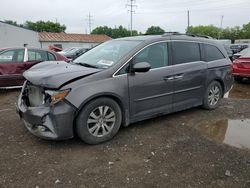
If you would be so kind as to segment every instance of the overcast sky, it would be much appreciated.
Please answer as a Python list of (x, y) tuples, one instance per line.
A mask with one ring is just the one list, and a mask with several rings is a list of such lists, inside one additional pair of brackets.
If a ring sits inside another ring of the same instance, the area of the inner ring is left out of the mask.
[[(89, 11), (93, 17), (92, 29), (93, 28), (106, 25), (112, 27), (122, 25), (128, 28), (130, 21), (130, 15), (127, 10), (126, 5), (129, 0), (1, 0), (0, 11), (0, 20), (13, 20), (23, 24), (26, 20), (35, 21), (41, 20), (48, 21), (46, 20), (56, 21), (67, 26), (66, 32), (71, 33), (84, 33), (89, 32), (87, 25), (87, 16)], [(187, 26), (187, 10), (190, 10), (190, 25), (196, 26), (199, 25), (207, 25), (212, 24), (219, 27), (221, 23), (221, 17), (224, 16), (222, 27), (224, 28), (230, 26), (241, 26), (246, 23), (250, 22), (250, 0), (137, 0), (136, 3), (135, 14), (133, 14), (134, 28), (139, 31), (145, 32), (148, 27), (152, 25), (156, 25), (161, 27), (166, 31), (175, 31), (184, 32)]]

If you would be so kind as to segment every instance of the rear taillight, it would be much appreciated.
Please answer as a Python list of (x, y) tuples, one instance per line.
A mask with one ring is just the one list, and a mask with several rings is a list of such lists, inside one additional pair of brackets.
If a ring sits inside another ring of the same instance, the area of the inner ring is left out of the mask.
[(236, 64), (238, 68), (244, 68), (241, 62), (239, 62)]
[(235, 65), (239, 68), (243, 68), (243, 67), (240, 61), (236, 60), (234, 60), (233, 63)]

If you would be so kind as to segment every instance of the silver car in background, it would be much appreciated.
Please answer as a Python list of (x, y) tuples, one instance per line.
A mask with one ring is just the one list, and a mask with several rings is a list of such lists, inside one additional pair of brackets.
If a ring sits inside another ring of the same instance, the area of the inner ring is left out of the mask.
[(173, 33), (159, 36), (143, 36), (123, 38), (109, 41), (98, 46), (85, 53), (69, 64), (62, 62), (45, 62), (37, 65), (25, 72), (24, 76), (27, 80), (23, 87), (17, 103), (17, 110), (25, 125), (31, 133), (41, 138), (58, 140), (72, 138), (75, 133), (85, 142), (91, 144), (97, 144), (111, 139), (118, 131), (121, 125), (126, 126), (135, 122), (201, 105), (206, 109), (215, 109), (224, 95), (231, 87), (233, 82), (232, 73), (232, 64), (223, 46), (215, 40), (206, 38)]

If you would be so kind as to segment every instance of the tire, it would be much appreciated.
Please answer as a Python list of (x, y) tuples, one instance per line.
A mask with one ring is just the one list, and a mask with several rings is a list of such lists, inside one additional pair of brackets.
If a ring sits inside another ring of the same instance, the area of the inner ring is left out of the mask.
[(221, 84), (217, 81), (212, 81), (208, 86), (205, 93), (203, 100), (203, 108), (210, 110), (212, 110), (218, 107), (222, 97), (223, 96)]
[(234, 80), (239, 83), (242, 83), (243, 79), (242, 77), (237, 76), (233, 78), (235, 79)]
[(122, 119), (122, 114), (120, 106), (113, 100), (109, 98), (105, 97), (102, 97), (89, 102), (80, 112), (77, 118), (76, 123), (76, 131), (78, 135), (85, 143), (92, 144), (97, 144), (108, 141), (114, 137), (118, 131), (121, 125)]

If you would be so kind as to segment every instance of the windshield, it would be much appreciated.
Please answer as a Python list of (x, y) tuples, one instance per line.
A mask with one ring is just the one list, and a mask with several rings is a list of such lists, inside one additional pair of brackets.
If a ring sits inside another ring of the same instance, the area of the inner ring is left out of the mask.
[(63, 52), (69, 52), (75, 49), (75, 47), (70, 47), (72, 48), (67, 48), (62, 51)]
[(250, 50), (250, 48), (245, 48), (245, 49), (239, 52), (239, 54), (243, 55)]
[(90, 65), (93, 67), (105, 69), (110, 67), (114, 65), (123, 57), (129, 52), (137, 46), (141, 41), (132, 41), (112, 40), (107, 42), (106, 42), (88, 51), (73, 61), (73, 63), (77, 63), (86, 65)]
[(246, 50), (242, 56), (240, 57), (249, 58), (250, 56), (250, 48), (246, 48), (248, 49), (244, 49)]

